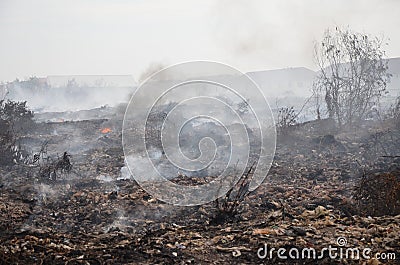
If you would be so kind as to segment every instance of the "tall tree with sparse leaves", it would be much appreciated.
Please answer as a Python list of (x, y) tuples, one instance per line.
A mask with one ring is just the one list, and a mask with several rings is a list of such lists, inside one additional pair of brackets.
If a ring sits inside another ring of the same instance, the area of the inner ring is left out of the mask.
[(315, 46), (315, 57), (319, 67), (319, 74), (314, 86), (315, 93), (325, 99), (328, 117), (335, 119), (340, 127), (355, 124), (366, 118), (369, 111), (378, 104), (380, 98), (386, 90), (386, 87), (391, 75), (387, 72), (388, 68), (388, 61), (384, 59), (385, 53), (382, 48), (384, 44), (383, 39), (359, 33), (353, 32), (348, 29), (344, 30), (337, 28), (332, 31), (327, 29), (321, 42)]

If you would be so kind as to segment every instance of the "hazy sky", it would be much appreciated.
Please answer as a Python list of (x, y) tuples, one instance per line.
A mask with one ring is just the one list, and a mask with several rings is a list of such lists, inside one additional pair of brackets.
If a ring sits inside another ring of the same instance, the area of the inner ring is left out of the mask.
[(172, 64), (192, 60), (212, 60), (229, 64), (243, 71), (281, 68), (293, 66), (303, 66), (316, 69), (312, 58), (314, 41), (319, 40), (327, 27), (348, 26), (354, 30), (390, 38), (389, 44), (386, 48), (388, 57), (400, 57), (400, 0), (361, 0), (357, 1), (341, 0), (294, 0), (290, 1), (244, 0), (115, 0), (111, 1), (99, 0), (0, 0), (0, 81), (5, 81), (32, 76), (85, 74), (132, 74), (136, 79), (152, 64)]

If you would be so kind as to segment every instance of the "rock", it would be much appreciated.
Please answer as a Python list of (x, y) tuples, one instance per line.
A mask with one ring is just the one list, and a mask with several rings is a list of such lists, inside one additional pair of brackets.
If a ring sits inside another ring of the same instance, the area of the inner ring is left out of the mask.
[(303, 228), (294, 226), (291, 227), (291, 228), (294, 232), (296, 235), (301, 236), (306, 236), (306, 232)]

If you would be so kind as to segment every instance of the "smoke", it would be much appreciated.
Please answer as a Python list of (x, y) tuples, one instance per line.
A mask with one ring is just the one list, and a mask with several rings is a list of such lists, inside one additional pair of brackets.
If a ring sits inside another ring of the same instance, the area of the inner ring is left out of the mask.
[(102, 87), (84, 87), (80, 86), (70, 87), (51, 87), (39, 89), (29, 89), (15, 85), (14, 85), (10, 91), (9, 98), (18, 101), (27, 101), (30, 108), (36, 112), (53, 112), (76, 111), (97, 108), (105, 105), (114, 106), (128, 101), (128, 96), (132, 91), (134, 87), (110, 87), (106, 86)]
[[(227, 52), (231, 63), (236, 63), (245, 68), (255, 69), (259, 68), (263, 69), (282, 68), (293, 66), (304, 66), (312, 69), (316, 67), (313, 60), (313, 50), (314, 42), (320, 40), (326, 28), (335, 27), (350, 27), (356, 31), (369, 33), (373, 35), (380, 35), (394, 26), (394, 20), (398, 20), (392, 11), (398, 9), (398, 4), (393, 1), (378, 2), (374, 1), (334, 1), (327, 2), (315, 0), (305, 1), (286, 0), (258, 1), (248, 1), (240, 0), (236, 1), (220, 0), (216, 2), (212, 12), (214, 36), (220, 48)], [(366, 26), (365, 17), (374, 22)]]
[(147, 66), (147, 67), (140, 75), (138, 79), (139, 83), (141, 83), (152, 75), (161, 70), (167, 67), (166, 66), (164, 63), (158, 62), (154, 62)]
[(312, 58), (312, 42), (315, 37), (315, 32), (320, 31), (307, 22), (307, 17), (303, 17), (307, 12), (303, 12), (305, 7), (295, 2), (281, 1), (233, 1), (221, 0), (216, 3), (215, 28), (214, 33), (218, 42), (217, 43), (227, 51), (233, 62), (237, 60), (243, 61), (253, 69), (259, 65), (263, 68), (281, 68), (289, 66), (288, 61), (295, 61), (299, 65), (305, 61), (310, 61), (308, 57)]
[[(238, 54), (250, 54), (255, 53), (272, 48), (275, 46), (273, 42), (272, 35), (277, 34), (279, 30), (275, 27), (274, 23), (266, 20), (260, 20), (261, 11), (256, 7), (258, 6), (255, 2), (231, 1), (222, 0), (217, 2), (216, 10), (218, 14), (216, 17), (216, 32), (218, 40), (231, 52)], [(263, 33), (270, 30), (269, 34), (265, 34)]]

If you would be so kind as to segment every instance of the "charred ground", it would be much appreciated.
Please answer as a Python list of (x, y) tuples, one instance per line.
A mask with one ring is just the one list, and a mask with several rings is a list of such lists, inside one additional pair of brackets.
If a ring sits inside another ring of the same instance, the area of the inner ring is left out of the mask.
[[(21, 142), (35, 154), (46, 142), (46, 156), (56, 160), (62, 158), (65, 151), (69, 153), (72, 166), (70, 172), (60, 171), (55, 178), (41, 177), (37, 173), (39, 168), (22, 165), (10, 165), (0, 170), (0, 263), (5, 264), (227, 264), (280, 263), (315, 264), (315, 260), (294, 260), (282, 262), (275, 258), (262, 260), (257, 257), (257, 250), (265, 244), (276, 248), (311, 247), (318, 249), (336, 244), (336, 240), (340, 235), (346, 238), (349, 246), (370, 247), (374, 252), (393, 252), (400, 258), (399, 166), (398, 149), (400, 141), (399, 127), (392, 121), (369, 122), (356, 129), (337, 132), (324, 120), (293, 126), (286, 134), (279, 137), (275, 159), (266, 180), (258, 189), (243, 196), (234, 197), (229, 203), (235, 203), (235, 212), (224, 217), (224, 201), (193, 207), (176, 207), (161, 202), (149, 195), (135, 183), (124, 166), (124, 156), (121, 144), (121, 115), (117, 113), (100, 120), (43, 122), (22, 136)], [(208, 178), (188, 178), (182, 177), (175, 180), (186, 185), (196, 185), (203, 182)], [(316, 261), (321, 264), (330, 264), (336, 261), (326, 258)], [(347, 260), (349, 264), (367, 262)]]

